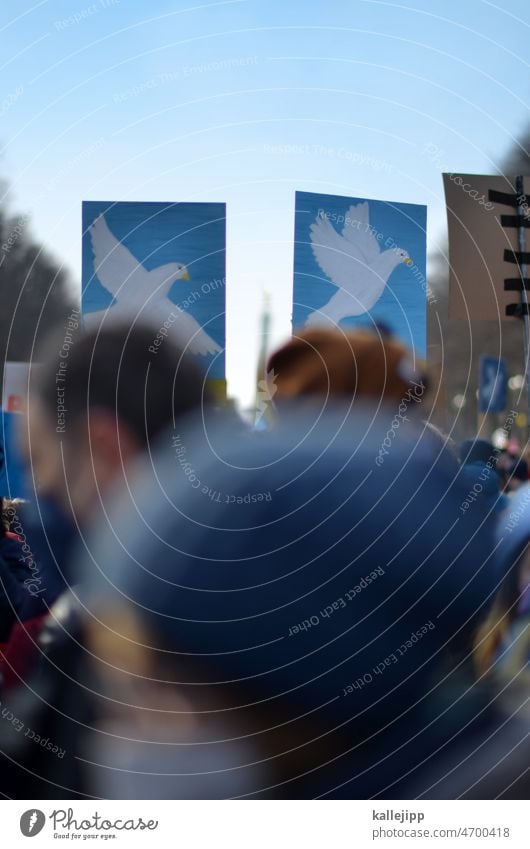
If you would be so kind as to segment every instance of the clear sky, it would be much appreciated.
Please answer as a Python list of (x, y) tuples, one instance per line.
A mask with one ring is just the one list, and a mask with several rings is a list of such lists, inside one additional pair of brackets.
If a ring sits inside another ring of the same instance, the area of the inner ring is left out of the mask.
[(235, 0), (205, 3), (189, 0), (2, 0), (0, 7), (2, 98), (0, 105), (1, 175), (10, 181), (12, 211), (30, 212), (33, 232), (80, 281), (81, 200), (226, 201), (228, 205), (227, 260), (227, 364), (230, 392), (248, 404), (254, 393), (259, 314), (264, 290), (271, 294), (274, 344), (288, 336), (290, 323), (295, 189), (428, 204), (429, 249), (446, 235), (441, 170), (495, 174), (493, 164), (528, 125), (530, 14), (529, 0), (411, 0), (407, 3), (379, 0)]

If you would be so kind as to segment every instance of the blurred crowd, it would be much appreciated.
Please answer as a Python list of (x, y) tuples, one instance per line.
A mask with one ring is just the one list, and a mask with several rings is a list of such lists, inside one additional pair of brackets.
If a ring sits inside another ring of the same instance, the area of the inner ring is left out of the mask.
[(424, 364), (383, 327), (353, 331), (317, 328), (299, 332), (271, 356), (266, 367), (269, 390), (256, 428), (213, 395), (195, 360), (167, 339), (153, 352), (153, 327), (110, 324), (93, 332), (73, 331), (67, 360), (61, 359), (62, 335), (51, 338), (31, 382), (26, 414), (20, 415), (20, 446), (27, 468), (27, 491), (20, 500), (3, 499), (0, 545), (0, 793), (15, 799), (115, 798), (119, 799), (316, 798), (527, 798), (529, 793), (530, 491), (528, 464), (507, 433), (506, 447), (496, 447), (481, 434), (459, 445), (431, 423), (435, 392)]

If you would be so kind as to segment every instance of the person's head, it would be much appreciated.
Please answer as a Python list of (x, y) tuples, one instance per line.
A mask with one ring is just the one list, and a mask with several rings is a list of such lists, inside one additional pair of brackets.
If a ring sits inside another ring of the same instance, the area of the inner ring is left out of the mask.
[(0, 497), (0, 537), (3, 537), (7, 533), (12, 531), (11, 524), (18, 508), (24, 504), (23, 499), (13, 499), (6, 497)]
[(267, 368), (268, 379), (274, 382), (274, 402), (287, 402), (304, 398), (350, 404), (359, 398), (360, 402), (405, 404), (409, 409), (421, 406), (418, 402), (423, 401), (427, 388), (427, 376), (423, 365), (407, 347), (381, 327), (374, 330), (366, 329), (353, 330), (317, 328), (299, 331), (282, 347), (271, 356)]
[(495, 664), (504, 640), (510, 630), (513, 623), (521, 616), (530, 614), (530, 486), (526, 485), (514, 496), (509, 508), (505, 510), (498, 526), (500, 570), (499, 587), (493, 604), (487, 616), (479, 628), (475, 639), (474, 654), (475, 664), (480, 674), (488, 674), (495, 670)]
[(479, 463), (484, 464), (489, 464), (491, 468), (496, 468), (499, 451), (489, 442), (485, 440), (476, 438), (462, 442), (459, 449), (459, 456), (460, 462), (464, 465)]
[(79, 325), (63, 330), (48, 346), (44, 361), (34, 379), (27, 414), (27, 452), (34, 481), (39, 491), (52, 496), (82, 519), (87, 515), (98, 498), (125, 468), (130, 460), (149, 447), (158, 434), (181, 416), (198, 408), (208, 400), (201, 374), (190, 359), (167, 339), (152, 353), (157, 329), (143, 325), (116, 325), (101, 330), (84, 333)]

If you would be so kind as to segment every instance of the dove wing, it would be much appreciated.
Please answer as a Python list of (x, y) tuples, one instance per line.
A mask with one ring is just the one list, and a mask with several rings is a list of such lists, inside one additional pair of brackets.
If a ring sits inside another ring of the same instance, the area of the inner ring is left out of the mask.
[(361, 271), (367, 264), (365, 257), (356, 244), (351, 243), (337, 232), (327, 218), (318, 216), (310, 228), (310, 234), (312, 250), (316, 261), (325, 274), (339, 287), (350, 288), (354, 271)]
[(94, 259), (94, 270), (96, 275), (105, 288), (109, 290), (114, 297), (118, 297), (124, 282), (130, 283), (133, 276), (139, 273), (148, 273), (125, 246), (120, 243), (109, 229), (103, 214), (100, 214), (89, 228)]
[(342, 233), (343, 237), (361, 253), (367, 265), (372, 265), (374, 261), (380, 254), (380, 247), (376, 237), (370, 227), (369, 214), (369, 203), (366, 201), (350, 206), (346, 214), (346, 219)]

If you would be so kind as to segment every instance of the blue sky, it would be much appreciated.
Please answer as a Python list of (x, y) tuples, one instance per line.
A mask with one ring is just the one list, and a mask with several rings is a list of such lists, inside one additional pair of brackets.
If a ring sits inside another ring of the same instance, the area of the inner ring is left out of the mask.
[(486, 173), (528, 125), (530, 8), (527, 0), (414, 0), (404, 4), (374, 0), (238, 0), (212, 3), (123, 0), (1, 0), (0, 13), (2, 96), (0, 107), (1, 175), (9, 180), (12, 209), (30, 213), (33, 231), (80, 280), (82, 200), (227, 201), (227, 367), (230, 391), (248, 403), (254, 391), (259, 314), (264, 290), (270, 291), (273, 313), (273, 345), (288, 336), (290, 325), (295, 190), (427, 204), (429, 249), (433, 250), (445, 232), (441, 170)]

